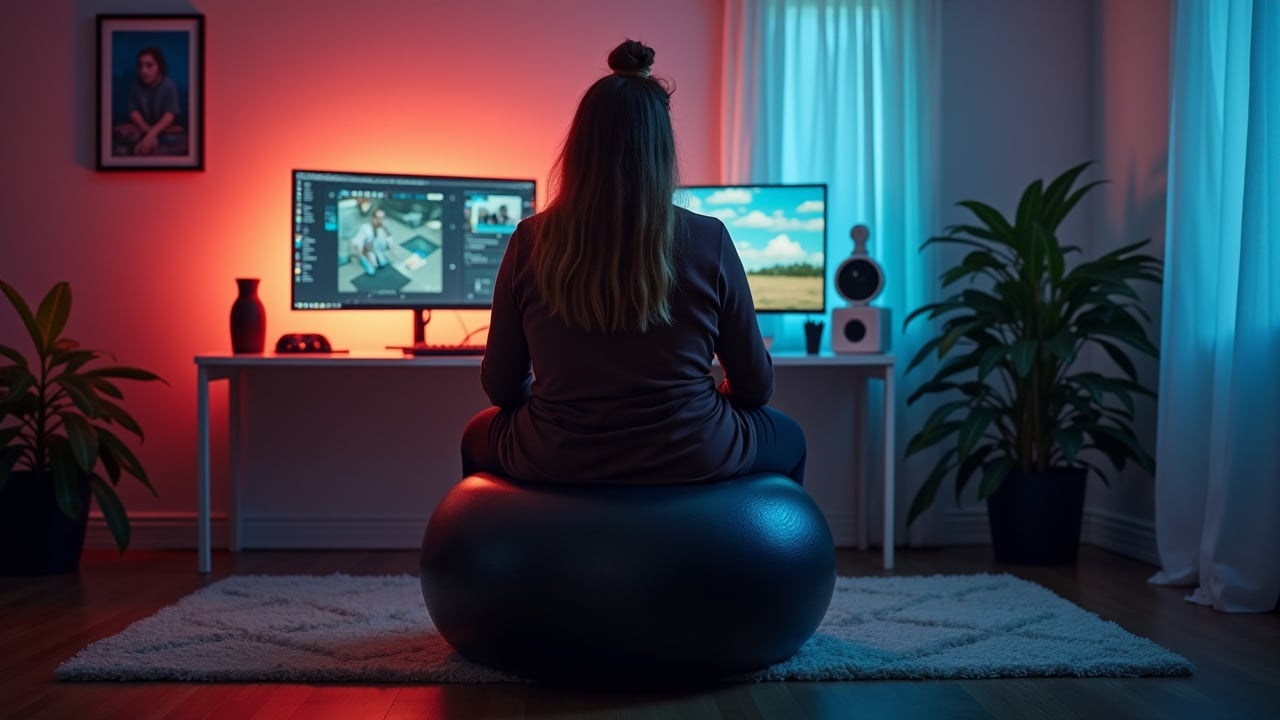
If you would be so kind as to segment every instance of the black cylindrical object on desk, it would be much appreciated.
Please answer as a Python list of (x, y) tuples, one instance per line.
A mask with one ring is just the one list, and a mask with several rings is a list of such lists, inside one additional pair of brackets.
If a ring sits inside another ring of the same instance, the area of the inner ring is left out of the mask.
[(233, 353), (262, 353), (265, 345), (266, 325), (265, 309), (257, 293), (260, 280), (256, 278), (236, 278), (239, 293), (231, 308), (230, 317), (230, 325)]

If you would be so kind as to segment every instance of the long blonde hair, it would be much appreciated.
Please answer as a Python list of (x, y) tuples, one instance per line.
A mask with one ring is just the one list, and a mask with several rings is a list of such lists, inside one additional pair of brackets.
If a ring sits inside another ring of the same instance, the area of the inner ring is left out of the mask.
[(615, 72), (596, 81), (583, 96), (555, 167), (558, 193), (537, 227), (533, 262), (535, 279), (552, 314), (588, 331), (615, 332), (638, 330), (671, 323), (670, 294), (675, 283), (673, 194), (678, 183), (674, 136), (670, 116), (670, 89), (663, 83), (648, 76), (654, 50), (629, 39), (609, 54), (609, 65)]

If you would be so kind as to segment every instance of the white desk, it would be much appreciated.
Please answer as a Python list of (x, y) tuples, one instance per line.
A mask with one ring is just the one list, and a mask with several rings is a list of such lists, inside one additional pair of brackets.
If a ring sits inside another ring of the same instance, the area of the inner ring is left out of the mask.
[[(480, 356), (405, 357), (397, 351), (370, 351), (336, 355), (212, 354), (195, 356), (197, 373), (198, 453), (198, 566), (201, 573), (211, 572), (211, 469), (209, 384), (216, 380), (228, 380), (231, 504), (228, 511), (229, 548), (233, 551), (239, 550), (236, 499), (240, 473), (238, 458), (243, 422), (242, 412), (244, 379), (247, 373), (264, 368), (434, 368), (480, 366)], [(883, 381), (884, 411), (882, 418), (883, 563), (886, 570), (894, 567), (894, 489), (895, 485), (893, 376), (895, 357), (889, 354), (774, 355), (774, 365), (803, 367), (842, 366), (855, 368), (864, 384), (853, 428), (858, 433), (866, 427), (867, 405), (865, 398), (866, 381), (876, 379)], [(858, 492), (858, 511), (865, 516), (868, 494), (864, 443), (855, 438), (854, 445)], [(861, 550), (867, 547), (866, 524), (859, 522), (858, 545)]]

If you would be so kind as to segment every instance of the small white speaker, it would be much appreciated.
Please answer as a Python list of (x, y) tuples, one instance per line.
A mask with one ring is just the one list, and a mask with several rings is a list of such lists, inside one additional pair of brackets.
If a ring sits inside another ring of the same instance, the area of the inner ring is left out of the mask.
[(839, 294), (849, 302), (849, 307), (832, 310), (831, 346), (834, 353), (879, 353), (887, 351), (890, 332), (888, 309), (869, 305), (884, 289), (885, 279), (882, 267), (867, 253), (866, 244), (870, 233), (866, 225), (858, 224), (849, 232), (855, 247), (850, 257), (841, 263), (836, 272), (836, 288)]
[(850, 307), (834, 309), (832, 313), (831, 346), (834, 353), (879, 353), (888, 351), (889, 327), (889, 309), (869, 306), (852, 306)]

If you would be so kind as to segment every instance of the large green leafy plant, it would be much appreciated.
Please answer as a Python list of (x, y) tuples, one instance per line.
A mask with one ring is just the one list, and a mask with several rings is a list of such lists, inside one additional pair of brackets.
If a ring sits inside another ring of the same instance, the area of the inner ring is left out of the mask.
[[(1155, 394), (1139, 382), (1131, 351), (1155, 357), (1158, 353), (1139, 318), (1150, 321), (1133, 286), (1137, 282), (1161, 282), (1159, 259), (1139, 252), (1150, 240), (1134, 243), (1068, 268), (1068, 258), (1082, 249), (1058, 242), (1057, 227), (1098, 181), (1072, 189), (1089, 162), (1069, 169), (1046, 186), (1040, 179), (1026, 187), (1012, 220), (982, 202), (964, 201), (957, 204), (971, 212), (977, 223), (955, 225), (924, 243), (960, 246), (968, 251), (961, 262), (940, 275), (943, 289), (968, 281), (947, 298), (912, 311), (905, 323), (921, 316), (940, 320), (936, 335), (927, 341), (908, 365), (908, 372), (936, 352), (938, 368), (908, 399), (908, 405), (935, 395), (939, 403), (905, 448), (907, 457), (938, 445), (944, 449), (910, 505), (909, 523), (932, 504), (943, 480), (954, 472), (957, 500), (970, 479), (979, 475), (978, 499), (990, 497), (1011, 471), (1033, 472), (1066, 467), (1087, 468), (1109, 482), (1089, 451), (1099, 451), (1118, 472), (1129, 460), (1152, 472), (1155, 461), (1141, 445), (1133, 426), (1134, 396)], [(1115, 376), (1076, 368), (1077, 357), (1088, 346), (1102, 348), (1122, 374)]]
[(0, 490), (7, 483), (12, 472), (25, 470), (49, 478), (54, 485), (57, 505), (68, 518), (80, 518), (85, 500), (77, 489), (85, 476), (120, 552), (128, 547), (131, 525), (115, 490), (122, 476), (131, 475), (156, 494), (138, 458), (113, 430), (113, 426), (143, 439), (143, 431), (133, 417), (118, 403), (124, 396), (116, 381), (165, 381), (151, 372), (127, 366), (93, 364), (113, 355), (81, 347), (77, 341), (62, 336), (71, 311), (71, 291), (68, 282), (56, 283), (34, 312), (17, 291), (2, 280), (0, 286), (21, 319), (33, 343), (35, 357), (30, 360), (15, 348), (0, 344), (0, 355), (10, 363), (0, 366)]

